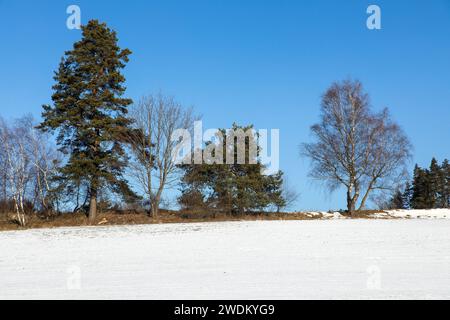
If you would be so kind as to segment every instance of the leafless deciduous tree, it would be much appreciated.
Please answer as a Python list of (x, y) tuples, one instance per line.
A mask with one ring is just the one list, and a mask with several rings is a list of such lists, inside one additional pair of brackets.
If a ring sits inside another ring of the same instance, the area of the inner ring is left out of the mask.
[(0, 143), (1, 143), (5, 160), (5, 171), (7, 187), (10, 195), (14, 202), (14, 207), (16, 214), (16, 219), (19, 224), (23, 226), (25, 225), (25, 194), (30, 176), (29, 168), (30, 158), (26, 151), (26, 146), (23, 138), (25, 131), (18, 126), (14, 128), (9, 128), (3, 118), (0, 123)]
[(178, 178), (177, 173), (178, 169), (175, 160), (171, 157), (177, 145), (176, 141), (172, 141), (172, 134), (178, 129), (191, 129), (195, 120), (192, 108), (184, 108), (172, 98), (159, 94), (154, 96), (149, 96), (142, 98), (136, 106), (132, 109), (131, 115), (135, 122), (135, 129), (131, 137), (131, 147), (133, 151), (135, 160), (131, 165), (131, 170), (134, 177), (140, 186), (147, 199), (150, 204), (151, 213), (154, 218), (158, 217), (159, 208), (164, 190), (171, 187)]
[[(1, 175), (0, 179), (1, 199), (2, 205), (5, 206), (7, 202), (8, 198), (7, 187), (8, 183), (7, 168), (8, 168), (7, 157), (6, 153), (3, 148), (0, 148), (0, 169)], [(4, 138), (5, 139), (4, 121), (0, 118), (0, 143), (4, 144), (3, 143)]]
[[(54, 209), (55, 195), (52, 191), (54, 190), (54, 181), (51, 179), (57, 174), (59, 165), (62, 161), (62, 155), (56, 151), (47, 134), (35, 128), (35, 124), (32, 118), (29, 117), (24, 119), (23, 125), (27, 133), (23, 138), (26, 140), (31, 161), (31, 170), (35, 192), (35, 196), (34, 199), (39, 201), (39, 206), (43, 211), (48, 212)], [(35, 203), (33, 207), (37, 207)]]
[(325, 182), (332, 191), (343, 185), (347, 192), (347, 208), (350, 214), (354, 213), (356, 209), (360, 210), (364, 208), (370, 195), (376, 191), (393, 190), (405, 176), (405, 166), (410, 157), (411, 144), (402, 130), (391, 118), (387, 109), (377, 114), (371, 112), (370, 107), (369, 97), (364, 91), (362, 85), (359, 81), (348, 80), (338, 83), (334, 83), (323, 96), (321, 108), (321, 119), (320, 123), (313, 125), (311, 129), (315, 142), (302, 145), (302, 154), (310, 158), (312, 163), (311, 177)]
[(7, 124), (4, 120), (0, 118), (0, 144), (2, 147), (0, 153), (0, 163), (2, 170), (2, 197), (6, 203), (10, 198), (13, 202), (17, 222), (22, 225), (26, 225), (25, 212), (25, 205), (27, 201), (32, 204), (34, 208), (39, 208), (45, 212), (51, 208), (50, 200), (51, 184), (51, 177), (55, 174), (57, 166), (57, 153), (51, 148), (51, 144), (46, 136), (35, 129), (32, 117), (26, 116), (16, 121), (12, 126)]

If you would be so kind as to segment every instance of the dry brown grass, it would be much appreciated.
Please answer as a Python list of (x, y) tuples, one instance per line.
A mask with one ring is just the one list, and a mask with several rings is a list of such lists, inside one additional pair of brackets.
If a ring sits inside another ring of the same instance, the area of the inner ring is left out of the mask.
[(356, 212), (351, 216), (347, 213), (342, 213), (343, 216), (348, 217), (354, 219), (373, 219), (376, 214), (380, 213), (384, 213), (384, 211), (376, 210), (363, 210), (365, 211), (360, 211)]
[[(300, 212), (296, 213), (266, 213), (241, 215), (211, 214), (207, 214), (172, 211), (161, 211), (159, 219), (153, 219), (144, 213), (132, 212), (107, 212), (99, 214), (95, 225), (99, 226), (118, 225), (137, 225), (150, 224), (173, 223), (219, 222), (231, 221), (294, 220), (316, 220), (322, 217), (319, 215), (313, 217), (305, 213)], [(88, 220), (86, 215), (80, 213), (72, 214), (63, 214), (51, 217), (47, 217), (36, 215), (27, 215), (27, 225), (24, 229), (14, 222), (14, 215), (0, 213), (0, 231), (6, 231), (45, 228), (71, 227), (82, 226), (89, 226)], [(379, 211), (365, 211), (351, 217), (357, 219), (364, 219), (373, 218), (373, 214), (381, 212)]]

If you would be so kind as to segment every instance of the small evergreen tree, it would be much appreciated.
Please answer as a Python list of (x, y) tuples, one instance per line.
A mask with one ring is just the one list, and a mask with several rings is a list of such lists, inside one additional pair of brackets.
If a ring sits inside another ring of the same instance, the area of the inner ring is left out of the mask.
[(413, 193), (413, 188), (409, 182), (407, 182), (405, 186), (405, 189), (402, 196), (402, 201), (404, 209), (411, 209)]
[(103, 23), (93, 20), (86, 25), (82, 27), (82, 39), (74, 44), (73, 49), (66, 52), (55, 75), (56, 83), (53, 87), (54, 92), (52, 98), (55, 106), (45, 105), (43, 115), (44, 120), (40, 126), (43, 131), (58, 131), (57, 141), (61, 151), (69, 156), (66, 165), (59, 170), (63, 180), (78, 186), (84, 182), (89, 186), (87, 192), (89, 199), (89, 218), (91, 223), (95, 220), (97, 211), (97, 198), (100, 187), (107, 184), (116, 192), (125, 196), (132, 196), (133, 194), (123, 176), (123, 170), (127, 163), (127, 158), (122, 145), (129, 133), (131, 121), (127, 117), (127, 107), (132, 103), (131, 99), (123, 98), (125, 77), (120, 72), (127, 62), (131, 51), (127, 49), (122, 49), (117, 45), (118, 40), (115, 32), (110, 29)]
[[(234, 140), (234, 159), (233, 164), (226, 164), (226, 157), (228, 150), (227, 140), (235, 138), (225, 130), (220, 130), (222, 140), (217, 148), (223, 150), (221, 163), (183, 165), (182, 192), (179, 202), (184, 209), (207, 208), (208, 210), (219, 211), (234, 214), (241, 214), (258, 211), (262, 211), (270, 207), (278, 208), (284, 206), (284, 200), (282, 196), (283, 173), (279, 172), (274, 175), (265, 175), (261, 173), (264, 168), (260, 162), (250, 158), (250, 138), (245, 139), (245, 163), (239, 163), (236, 142)], [(240, 130), (247, 132), (253, 126), (241, 127), (234, 124), (232, 131)], [(212, 144), (207, 143), (205, 150)]]
[(403, 194), (399, 188), (394, 194), (390, 201), (389, 205), (389, 209), (405, 209)]

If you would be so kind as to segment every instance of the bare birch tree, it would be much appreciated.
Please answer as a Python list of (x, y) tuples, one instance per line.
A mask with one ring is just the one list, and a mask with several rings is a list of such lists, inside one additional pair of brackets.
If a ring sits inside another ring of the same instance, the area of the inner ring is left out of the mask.
[(332, 191), (341, 186), (346, 188), (348, 213), (353, 214), (358, 206), (358, 210), (365, 208), (368, 199), (372, 192), (387, 190), (394, 190), (406, 172), (405, 166), (410, 157), (411, 144), (402, 130), (391, 118), (387, 109), (378, 114), (371, 113), (369, 97), (364, 91), (362, 85), (359, 81), (348, 80), (340, 83), (334, 83), (323, 96), (321, 108), (321, 122), (310, 127), (312, 134), (316, 141), (302, 145), (302, 154), (310, 158), (312, 163), (311, 177), (325, 182)]
[[(7, 177), (7, 163), (6, 154), (4, 148), (0, 148), (0, 174), (1, 172), (0, 183), (1, 197), (2, 205), (6, 207), (8, 198), (7, 191), (8, 185), (7, 187), (8, 182)], [(0, 118), (0, 144), (3, 140), (3, 130), (2, 121)]]
[(28, 132), (26, 138), (31, 161), (31, 167), (36, 196), (42, 211), (48, 212), (54, 209), (54, 197), (52, 192), (55, 187), (52, 178), (58, 173), (58, 167), (61, 162), (61, 156), (49, 141), (50, 140), (48, 134), (36, 129), (33, 118), (27, 118), (23, 120)]
[(0, 145), (2, 146), (0, 149), (0, 169), (1, 175), (0, 179), (1, 195), (2, 209), (3, 213), (7, 213), (9, 209), (9, 203), (8, 199), (9, 193), (8, 194), (9, 188), (8, 174), (9, 170), (8, 159), (6, 150), (5, 145), (5, 141), (9, 135), (5, 121), (0, 116)]
[(6, 203), (11, 199), (14, 205), (14, 209), (16, 216), (15, 220), (23, 227), (26, 223), (26, 210), (25, 206), (26, 202), (31, 203), (34, 209), (38, 208), (35, 202), (39, 202), (39, 206), (42, 211), (46, 211), (50, 209), (49, 196), (51, 189), (51, 177), (56, 173), (57, 167), (57, 154), (51, 146), (47, 136), (37, 131), (34, 127), (34, 123), (31, 116), (26, 116), (15, 121), (13, 125), (8, 125), (4, 120), (0, 118), (0, 143), (2, 147), (0, 154), (0, 161), (2, 169), (2, 186), (3, 198)]
[(25, 226), (25, 195), (30, 176), (29, 166), (30, 160), (28, 153), (26, 151), (26, 146), (23, 138), (26, 133), (23, 127), (17, 126), (9, 128), (5, 122), (1, 119), (0, 128), (1, 126), (0, 143), (2, 144), (6, 160), (6, 173), (10, 194), (14, 202), (14, 207), (17, 221), (21, 226)]
[(135, 160), (130, 167), (134, 177), (145, 195), (149, 203), (152, 217), (157, 218), (162, 197), (164, 190), (171, 187), (178, 178), (178, 168), (175, 160), (172, 156), (177, 145), (176, 141), (172, 141), (172, 136), (176, 129), (191, 129), (195, 120), (192, 108), (184, 108), (172, 98), (159, 94), (154, 96), (149, 96), (142, 98), (138, 104), (134, 107), (131, 113), (135, 125), (135, 129), (130, 140)]

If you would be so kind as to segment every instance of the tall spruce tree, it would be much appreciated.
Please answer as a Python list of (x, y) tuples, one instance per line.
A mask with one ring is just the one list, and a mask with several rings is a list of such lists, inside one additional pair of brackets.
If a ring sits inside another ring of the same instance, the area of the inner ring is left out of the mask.
[(435, 208), (448, 208), (448, 192), (447, 187), (448, 181), (447, 177), (448, 165), (448, 161), (449, 160), (445, 159), (440, 166), (436, 166), (431, 172), (433, 176), (433, 181), (435, 182), (436, 198), (436, 203)]
[(414, 170), (413, 187), (412, 185), (413, 191), (412, 199), (411, 201), (413, 209), (425, 209), (429, 208), (429, 190), (429, 182), (427, 170), (425, 170), (416, 165)]
[(450, 208), (450, 164), (448, 159), (445, 159), (443, 162), (441, 167), (442, 171), (443, 182), (442, 191), (442, 206), (445, 208)]
[(87, 193), (89, 197), (89, 219), (91, 223), (95, 220), (97, 212), (97, 197), (100, 186), (109, 185), (113, 191), (125, 196), (134, 195), (122, 175), (127, 162), (127, 158), (122, 145), (129, 133), (131, 121), (127, 117), (127, 108), (133, 101), (122, 97), (126, 89), (124, 85), (125, 79), (121, 72), (127, 62), (131, 51), (119, 48), (116, 32), (96, 20), (91, 20), (87, 25), (82, 27), (82, 39), (74, 44), (73, 49), (66, 52), (54, 77), (56, 83), (53, 87), (54, 92), (51, 98), (55, 106), (43, 105), (43, 121), (39, 128), (45, 131), (57, 132), (57, 141), (61, 151), (68, 155), (68, 160), (65, 166), (60, 169), (61, 176), (64, 180), (78, 184), (82, 181), (86, 183), (88, 187)]
[(404, 209), (411, 209), (412, 206), (411, 205), (413, 194), (413, 188), (409, 182), (407, 182), (405, 186), (405, 189), (402, 196), (403, 200), (402, 202), (403, 202)]
[(428, 202), (430, 208), (440, 207), (440, 201), (442, 190), (442, 172), (437, 160), (433, 157), (430, 165), (429, 172), (429, 188), (430, 192)]

